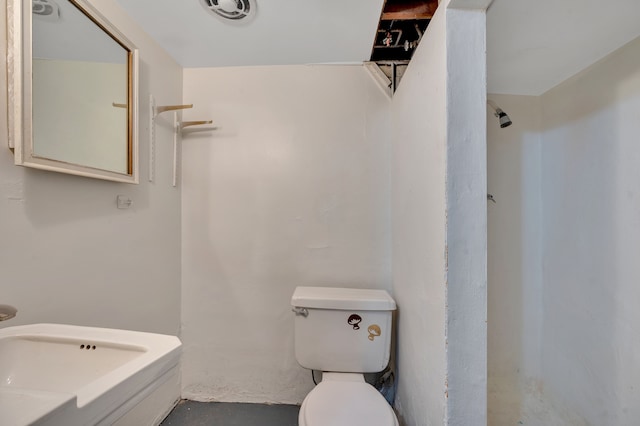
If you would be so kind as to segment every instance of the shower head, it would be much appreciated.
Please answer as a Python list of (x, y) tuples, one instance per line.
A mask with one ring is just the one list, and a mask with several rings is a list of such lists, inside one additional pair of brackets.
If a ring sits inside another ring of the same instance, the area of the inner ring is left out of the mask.
[(508, 115), (503, 111), (499, 108), (497, 108), (495, 113), (494, 115), (499, 118), (500, 128), (505, 128), (511, 125), (513, 123), (512, 122)]
[(492, 101), (491, 100), (487, 100), (487, 104), (495, 111), (494, 113), (495, 117), (499, 117), (499, 123), (501, 128), (505, 128), (511, 125), (512, 121), (508, 115)]

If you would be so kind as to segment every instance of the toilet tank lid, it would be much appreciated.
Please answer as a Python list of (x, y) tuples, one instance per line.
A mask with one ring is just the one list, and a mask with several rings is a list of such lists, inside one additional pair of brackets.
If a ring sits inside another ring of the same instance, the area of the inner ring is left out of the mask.
[(367, 311), (371, 310), (388, 311), (396, 310), (396, 303), (385, 290), (369, 289), (340, 288), (320, 287), (303, 287), (299, 286), (295, 290), (291, 300), (291, 305), (295, 307), (300, 307), (322, 309), (354, 310)]

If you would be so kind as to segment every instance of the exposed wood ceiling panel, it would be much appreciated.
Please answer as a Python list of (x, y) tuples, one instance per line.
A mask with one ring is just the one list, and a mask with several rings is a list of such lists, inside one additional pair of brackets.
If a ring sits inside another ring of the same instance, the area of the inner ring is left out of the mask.
[(433, 16), (437, 8), (438, 4), (437, 0), (426, 1), (392, 0), (387, 0), (380, 20), (430, 20)]

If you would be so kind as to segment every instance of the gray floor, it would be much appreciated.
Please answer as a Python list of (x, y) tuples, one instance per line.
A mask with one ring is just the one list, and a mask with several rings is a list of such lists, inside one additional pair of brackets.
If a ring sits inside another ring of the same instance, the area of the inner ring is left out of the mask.
[(206, 403), (182, 400), (160, 425), (162, 426), (298, 426), (298, 417), (299, 407), (295, 405), (274, 405), (231, 403), (220, 403), (212, 402)]

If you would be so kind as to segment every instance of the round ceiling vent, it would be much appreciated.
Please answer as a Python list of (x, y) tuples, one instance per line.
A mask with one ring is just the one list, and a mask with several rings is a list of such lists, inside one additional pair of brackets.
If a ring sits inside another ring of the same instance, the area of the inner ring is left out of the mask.
[(248, 22), (255, 14), (256, 10), (255, 0), (199, 0), (205, 9), (216, 16), (227, 20)]

